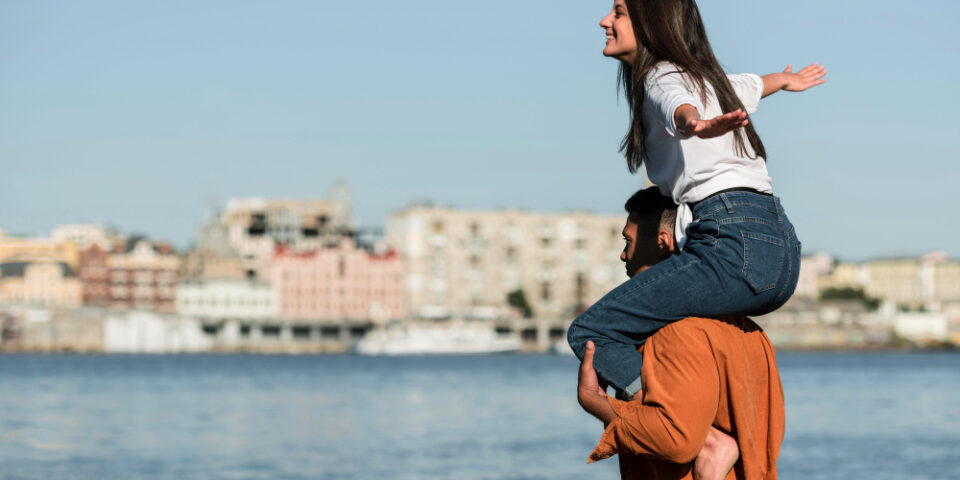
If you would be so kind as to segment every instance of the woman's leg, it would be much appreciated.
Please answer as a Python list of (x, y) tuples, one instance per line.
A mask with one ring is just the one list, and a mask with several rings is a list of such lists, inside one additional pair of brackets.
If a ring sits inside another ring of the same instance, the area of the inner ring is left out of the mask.
[(728, 271), (719, 263), (712, 239), (695, 241), (692, 235), (686, 249), (678, 255), (673, 256), (635, 276), (606, 295), (575, 319), (568, 332), (568, 340), (575, 353), (582, 358), (587, 340), (593, 340), (596, 346), (594, 366), (599, 376), (630, 397), (640, 389), (640, 376), (642, 357), (636, 350), (651, 334), (671, 322), (693, 315), (707, 316), (718, 308), (723, 311), (736, 308), (725, 300), (733, 297), (747, 295), (745, 287), (739, 295), (733, 294)]

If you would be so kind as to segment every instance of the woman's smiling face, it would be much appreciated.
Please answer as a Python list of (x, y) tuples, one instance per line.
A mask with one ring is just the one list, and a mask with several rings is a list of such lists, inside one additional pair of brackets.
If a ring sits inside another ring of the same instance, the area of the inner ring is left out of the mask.
[(637, 43), (628, 11), (624, 0), (616, 0), (611, 11), (600, 23), (606, 34), (606, 44), (603, 50), (603, 55), (617, 59), (629, 64), (635, 58), (637, 51)]

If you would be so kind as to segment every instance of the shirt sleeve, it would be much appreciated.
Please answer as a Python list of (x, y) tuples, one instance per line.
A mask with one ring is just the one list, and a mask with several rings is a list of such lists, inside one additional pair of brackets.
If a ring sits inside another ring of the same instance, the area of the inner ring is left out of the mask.
[(755, 74), (746, 73), (742, 74), (728, 75), (727, 77), (731, 84), (735, 93), (739, 97), (749, 115), (757, 111), (762, 95), (764, 86), (762, 78)]
[(682, 321), (664, 328), (648, 340), (644, 347), (643, 384), (642, 399), (626, 402), (611, 398), (610, 403), (618, 417), (607, 426), (599, 443), (592, 453), (588, 463), (606, 458), (621, 452), (643, 455), (652, 455), (674, 463), (688, 463), (698, 455), (716, 415), (719, 398), (719, 374), (706, 333), (699, 329), (679, 328)]
[(666, 71), (659, 67), (649, 75), (645, 83), (647, 97), (646, 101), (651, 101), (657, 113), (657, 121), (662, 124), (670, 136), (677, 137), (677, 130), (674, 118), (676, 110), (684, 104), (689, 104), (695, 107), (702, 115), (704, 111), (704, 106), (680, 71)]

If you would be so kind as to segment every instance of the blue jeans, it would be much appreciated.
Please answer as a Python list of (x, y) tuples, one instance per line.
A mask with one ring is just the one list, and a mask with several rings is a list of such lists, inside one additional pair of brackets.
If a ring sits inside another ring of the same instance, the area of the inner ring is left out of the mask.
[(774, 311), (785, 303), (795, 290), (798, 280), (801, 245), (777, 197), (748, 192), (728, 192), (714, 195), (696, 204), (692, 210), (694, 222), (687, 227), (688, 242), (681, 252), (633, 277), (610, 292), (575, 319), (568, 331), (568, 341), (578, 357), (582, 359), (587, 339), (595, 342), (594, 366), (599, 376), (630, 398), (641, 388), (640, 376), (643, 356), (636, 349), (654, 332), (671, 322), (691, 316), (716, 317), (741, 314), (760, 315)]

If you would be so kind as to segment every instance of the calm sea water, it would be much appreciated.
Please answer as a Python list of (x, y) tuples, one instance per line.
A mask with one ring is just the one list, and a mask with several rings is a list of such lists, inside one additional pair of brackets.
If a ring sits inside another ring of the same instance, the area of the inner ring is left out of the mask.
[[(0, 479), (407, 479), (456, 479), (618, 478), (615, 459), (586, 466), (587, 456), (600, 436), (601, 426), (580, 410), (575, 399), (577, 361), (571, 357), (530, 355), (379, 358), (348, 356), (115, 356), (0, 355)], [(787, 433), (779, 465), (781, 479), (960, 479), (960, 354), (871, 353), (867, 354), (781, 354), (779, 358), (787, 403)]]

